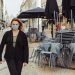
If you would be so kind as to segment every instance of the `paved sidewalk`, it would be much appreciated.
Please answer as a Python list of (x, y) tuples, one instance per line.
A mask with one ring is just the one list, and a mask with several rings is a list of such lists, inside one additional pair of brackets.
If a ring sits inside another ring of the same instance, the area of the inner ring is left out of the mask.
[(0, 71), (4, 69), (5, 68), (7, 68), (7, 66), (6, 62), (2, 62), (2, 64), (0, 64)]
[[(35, 64), (30, 62), (26, 67), (23, 67), (22, 71), (22, 75), (75, 75), (75, 70), (66, 69), (60, 68), (58, 68), (52, 69), (46, 66), (47, 67), (41, 67)], [(0, 75), (10, 75), (8, 68), (4, 68), (4, 69), (0, 71)]]

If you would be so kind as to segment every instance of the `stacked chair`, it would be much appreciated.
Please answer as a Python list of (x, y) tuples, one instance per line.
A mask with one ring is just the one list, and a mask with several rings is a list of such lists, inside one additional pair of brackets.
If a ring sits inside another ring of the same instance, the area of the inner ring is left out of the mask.
[(59, 55), (61, 56), (57, 56), (62, 60), (61, 62), (62, 66), (66, 67), (70, 67), (70, 66), (72, 62), (73, 56), (75, 52), (74, 44), (75, 42), (75, 31), (62, 30), (64, 31), (57, 32), (56, 35), (58, 42), (60, 42), (62, 44), (62, 48), (60, 50), (60, 54)]

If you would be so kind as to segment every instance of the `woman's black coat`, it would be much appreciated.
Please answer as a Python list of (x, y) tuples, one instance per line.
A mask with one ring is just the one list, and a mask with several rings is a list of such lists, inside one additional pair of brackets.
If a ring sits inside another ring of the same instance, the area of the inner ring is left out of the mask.
[(0, 62), (2, 59), (2, 54), (4, 46), (6, 43), (6, 47), (5, 56), (4, 56), (6, 60), (17, 59), (15, 60), (20, 60), (24, 62), (28, 63), (29, 51), (28, 47), (28, 43), (27, 38), (24, 32), (20, 31), (19, 32), (19, 33), (17, 37), (15, 49), (13, 46), (13, 34), (11, 29), (10, 31), (8, 31), (4, 34), (0, 47)]

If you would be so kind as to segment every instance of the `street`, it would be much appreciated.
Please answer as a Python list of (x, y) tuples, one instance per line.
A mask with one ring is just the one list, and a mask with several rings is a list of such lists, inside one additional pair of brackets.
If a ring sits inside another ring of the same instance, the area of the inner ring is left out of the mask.
[[(28, 65), (25, 67), (23, 67), (22, 71), (22, 75), (75, 75), (75, 70), (68, 69), (60, 68), (56, 67), (58, 68), (51, 68), (47, 66), (45, 67), (38, 66), (37, 62), (35, 65), (35, 63), (30, 61)], [(0, 64), (0, 75), (10, 75), (9, 71), (7, 67), (7, 65), (5, 61), (2, 62), (4, 63)], [(29, 43), (29, 56), (30, 56), (33, 50), (33, 48), (36, 48), (34, 46), (38, 47), (37, 46), (40, 44), (38, 43)], [(5, 29), (5, 30), (2, 31), (4, 32), (0, 32), (0, 41), (2, 37), (2, 35), (5, 34), (3, 33), (9, 29)]]
[[(7, 37), (6, 35), (3, 40), (5, 39), (7, 41), (5, 41), (1, 44), (6, 43), (8, 44), (4, 46), (4, 47), (2, 55), (2, 63), (0, 65), (0, 75), (10, 75), (10, 73), (6, 62), (4, 58), (5, 50), (6, 50), (6, 58), (11, 59), (11, 61), (14, 57), (17, 62), (17, 59), (21, 60), (23, 55), (24, 62), (25, 61), (28, 59), (27, 43), (27, 39), (26, 41), (25, 36), (22, 32), (20, 37), (18, 34), (18, 30), (21, 30), (25, 32), (23, 33), (26, 33), (28, 41), (29, 53), (29, 63), (25, 66), (23, 66), (21, 75), (75, 75), (75, 0), (0, 0), (0, 45), (3, 36), (6, 31), (13, 30), (13, 36), (12, 38), (11, 33), (7, 33)], [(0, 51), (2, 48), (2, 44), (0, 47)], [(6, 48), (7, 45), (7, 50), (4, 48)], [(13, 71), (15, 74), (15, 68), (14, 71)], [(9, 65), (10, 66), (11, 66), (10, 62)], [(19, 39), (17, 37), (18, 35)], [(15, 49), (13, 48), (14, 46), (15, 48)], [(14, 66), (12, 67), (16, 68)], [(18, 39), (18, 43), (17, 41)], [(0, 52), (1, 54), (1, 50)], [(18, 63), (17, 64), (18, 66)]]

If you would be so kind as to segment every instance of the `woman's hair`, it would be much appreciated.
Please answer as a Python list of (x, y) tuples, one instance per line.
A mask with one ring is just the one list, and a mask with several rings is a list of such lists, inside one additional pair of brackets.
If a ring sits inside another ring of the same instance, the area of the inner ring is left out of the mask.
[(17, 29), (21, 30), (23, 25), (22, 24), (22, 23), (19, 19), (15, 18), (13, 20), (12, 18), (11, 25), (13, 21), (17, 21), (19, 24), (19, 28)]

